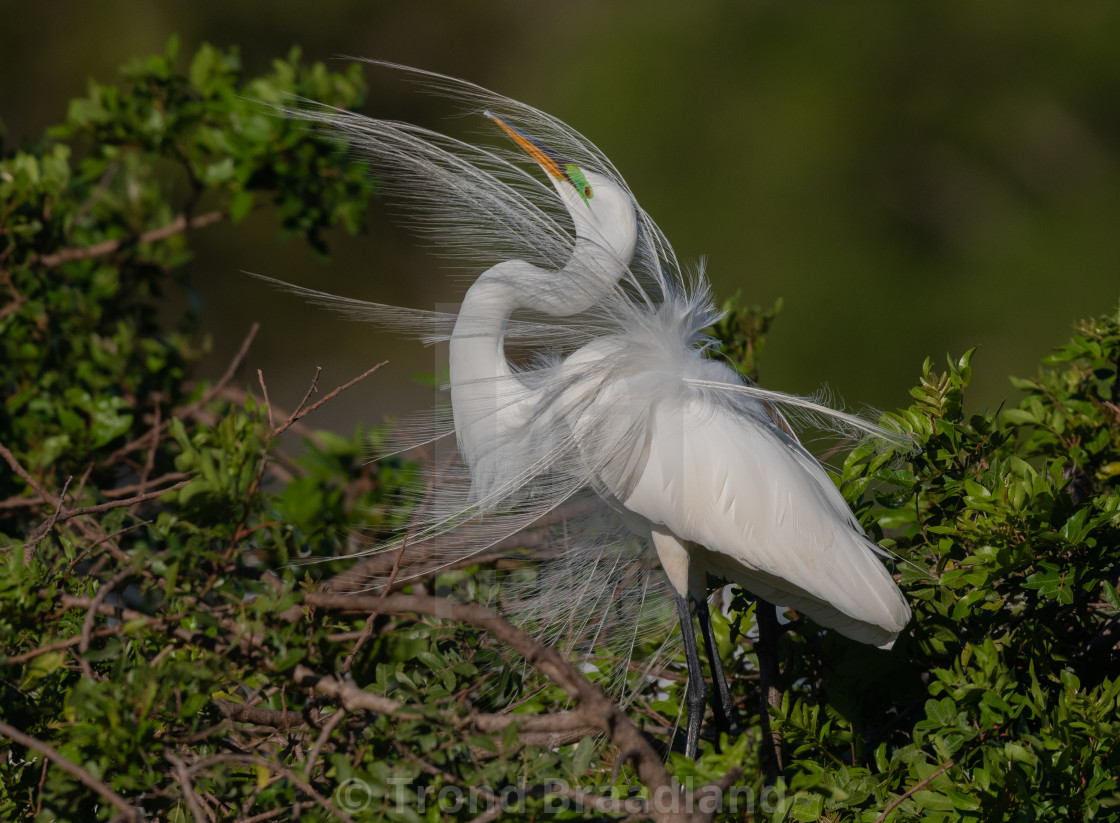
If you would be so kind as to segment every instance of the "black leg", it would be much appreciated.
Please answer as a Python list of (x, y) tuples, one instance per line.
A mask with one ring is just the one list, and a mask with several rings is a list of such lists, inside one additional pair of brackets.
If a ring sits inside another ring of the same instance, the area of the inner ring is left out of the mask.
[(716, 693), (713, 697), (712, 704), (715, 723), (718, 730), (724, 732), (730, 732), (732, 703), (730, 694), (715, 638), (708, 604), (706, 599), (695, 601), (695, 606), (705, 644), (709, 664)]
[(685, 752), (686, 756), (695, 759), (697, 755), (699, 734), (706, 706), (706, 686), (699, 657), (689, 600), (686, 596), (678, 596), (677, 604), (689, 673), (687, 696), (687, 706), (688, 714)]
[(771, 728), (768, 707), (780, 708), (782, 698), (778, 652), (778, 641), (781, 631), (775, 607), (759, 597), (756, 601), (756, 618), (759, 634), (759, 640), (756, 646), (760, 677), (760, 687), (762, 700), (761, 717), (767, 765), (768, 780), (772, 784), (776, 778), (784, 772), (784, 756), (782, 739), (779, 731)]

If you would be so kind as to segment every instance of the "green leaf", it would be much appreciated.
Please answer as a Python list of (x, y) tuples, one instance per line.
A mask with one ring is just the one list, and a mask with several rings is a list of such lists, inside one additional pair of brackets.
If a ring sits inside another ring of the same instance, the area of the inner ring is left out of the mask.
[(249, 213), (252, 209), (254, 198), (253, 191), (245, 189), (241, 189), (235, 192), (231, 199), (229, 209), (231, 219), (235, 223), (241, 222)]
[(1120, 611), (1120, 593), (1118, 593), (1116, 588), (1109, 580), (1101, 580), (1102, 595), (1111, 607)]
[(25, 667), (24, 675), (20, 683), (20, 688), (24, 690), (32, 690), (39, 681), (57, 671), (62, 667), (68, 656), (65, 651), (52, 651), (35, 656)]

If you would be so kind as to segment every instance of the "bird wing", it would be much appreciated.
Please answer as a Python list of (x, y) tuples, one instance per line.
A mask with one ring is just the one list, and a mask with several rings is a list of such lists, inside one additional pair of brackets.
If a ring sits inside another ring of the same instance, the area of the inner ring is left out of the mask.
[(646, 457), (622, 500), (625, 507), (701, 548), (691, 560), (764, 598), (805, 612), (818, 622), (862, 642), (888, 647), (910, 618), (909, 606), (877, 555), (879, 550), (865, 535), (823, 468), (799, 443), (777, 425), (758, 401), (730, 405), (713, 399), (710, 393), (683, 386), (679, 392), (663, 393), (648, 411)]

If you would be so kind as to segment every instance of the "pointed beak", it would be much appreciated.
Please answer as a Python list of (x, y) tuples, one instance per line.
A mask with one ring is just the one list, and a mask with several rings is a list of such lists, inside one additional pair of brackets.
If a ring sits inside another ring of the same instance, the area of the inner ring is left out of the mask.
[(520, 147), (533, 159), (553, 178), (558, 181), (565, 181), (574, 188), (586, 205), (590, 206), (590, 198), (594, 195), (584, 175), (578, 167), (562, 158), (559, 154), (541, 142), (533, 138), (520, 129), (487, 109), (483, 114), (491, 119)]
[(558, 180), (570, 180), (565, 170), (566, 162), (554, 151), (492, 112), (487, 110), (482, 113), (490, 118), (520, 147), (544, 169), (549, 175)]

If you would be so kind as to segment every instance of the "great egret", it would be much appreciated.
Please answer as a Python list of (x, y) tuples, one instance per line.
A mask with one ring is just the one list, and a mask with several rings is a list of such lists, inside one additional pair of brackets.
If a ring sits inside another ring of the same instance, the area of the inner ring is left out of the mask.
[[(520, 598), (532, 622), (546, 629), (577, 624), (595, 639), (618, 617), (589, 618), (605, 601), (621, 600), (643, 620), (656, 589), (647, 560), (652, 547), (669, 582), (682, 632), (689, 674), (686, 754), (695, 757), (707, 694), (693, 624), (699, 620), (717, 693), (712, 709), (724, 724), (731, 704), (707, 609), (708, 575), (736, 583), (760, 598), (784, 605), (855, 640), (888, 649), (912, 614), (906, 601), (828, 475), (794, 435), (786, 416), (813, 418), (816, 424), (873, 437), (902, 439), (864, 420), (807, 399), (761, 389), (706, 353), (710, 343), (701, 332), (718, 318), (702, 271), (689, 280), (682, 274), (671, 247), (610, 162), (588, 141), (556, 118), (463, 81), (397, 66), (490, 119), (522, 153), (482, 148), (408, 124), (320, 108), (297, 113), (328, 124), (372, 162), (388, 192), (420, 209), (416, 229), (456, 255), (488, 264), (468, 290), (457, 315), (402, 309), (296, 289), (317, 301), (430, 341), (450, 340), (451, 415), (408, 430), (410, 443), (454, 434), (463, 469), (436, 477), (407, 537), (410, 546), (430, 542), (428, 570), (472, 559), (577, 496), (594, 501), (597, 512), (581, 516), (593, 525), (566, 530), (563, 546), (538, 579), (534, 596)], [(509, 358), (509, 345), (529, 346), (529, 357)], [(526, 154), (540, 168), (525, 167)]]

